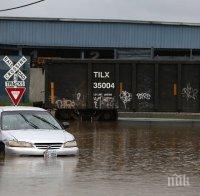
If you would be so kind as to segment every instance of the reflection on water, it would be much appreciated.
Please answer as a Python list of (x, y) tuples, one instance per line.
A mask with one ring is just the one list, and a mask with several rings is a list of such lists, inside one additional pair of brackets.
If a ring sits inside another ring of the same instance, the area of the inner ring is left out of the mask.
[(77, 163), (77, 159), (72, 158), (66, 159), (61, 158), (59, 159), (45, 160), (40, 157), (15, 157), (17, 158), (6, 157), (2, 163), (1, 161), (0, 168), (0, 195), (4, 196), (5, 195), (36, 195), (44, 195), (45, 193), (49, 193), (49, 195), (57, 195), (62, 194), (63, 188), (67, 185), (67, 181), (73, 180), (74, 173)]
[[(153, 127), (135, 127), (129, 122), (107, 123), (98, 122), (94, 123), (85, 123), (72, 122), (70, 132), (74, 134), (78, 142), (81, 154), (77, 157), (60, 158), (49, 160), (45, 160), (40, 157), (7, 157), (4, 159), (0, 159), (0, 195), (42, 195), (46, 194), (53, 195), (120, 195), (199, 195), (200, 187), (200, 132), (197, 128)], [(185, 175), (190, 178), (190, 187), (167, 187), (167, 178), (174, 174)]]

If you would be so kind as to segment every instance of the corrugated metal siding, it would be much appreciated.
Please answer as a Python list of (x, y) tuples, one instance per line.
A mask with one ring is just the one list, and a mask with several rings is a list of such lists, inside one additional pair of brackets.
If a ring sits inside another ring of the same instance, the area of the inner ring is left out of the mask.
[(39, 46), (55, 46), (78, 47), (101, 47), (124, 48), (148, 48), (152, 47), (157, 48), (187, 48), (200, 49), (200, 26), (189, 26), (153, 24), (131, 23), (114, 23), (110, 22), (106, 23), (84, 22), (43, 21), (29, 20), (0, 20), (0, 44), (22, 45)]

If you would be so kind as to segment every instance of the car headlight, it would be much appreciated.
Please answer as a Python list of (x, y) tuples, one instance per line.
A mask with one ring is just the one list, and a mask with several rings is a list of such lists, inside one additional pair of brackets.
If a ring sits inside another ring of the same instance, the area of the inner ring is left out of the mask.
[(30, 148), (34, 146), (30, 143), (22, 141), (10, 140), (11, 141), (7, 141), (6, 144), (7, 146), (14, 147), (25, 147)]
[(64, 148), (75, 147), (77, 146), (77, 144), (75, 140), (71, 141), (65, 142), (63, 146)]

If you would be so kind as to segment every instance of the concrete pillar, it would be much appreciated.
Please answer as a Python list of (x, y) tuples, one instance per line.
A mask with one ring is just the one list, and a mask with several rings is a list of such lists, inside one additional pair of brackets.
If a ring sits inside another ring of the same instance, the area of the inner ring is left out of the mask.
[(42, 68), (30, 68), (30, 79), (29, 96), (29, 100), (32, 102), (40, 102), (40, 101), (44, 102), (45, 100), (45, 74)]

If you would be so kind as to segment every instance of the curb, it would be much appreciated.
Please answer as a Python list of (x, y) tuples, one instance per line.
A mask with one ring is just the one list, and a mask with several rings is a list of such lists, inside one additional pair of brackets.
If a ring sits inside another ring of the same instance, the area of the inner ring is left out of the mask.
[(156, 125), (173, 126), (200, 126), (200, 120), (194, 119), (176, 119), (158, 118), (124, 118), (120, 117), (119, 116), (118, 121), (127, 122), (131, 123), (133, 125), (143, 125), (147, 126)]

